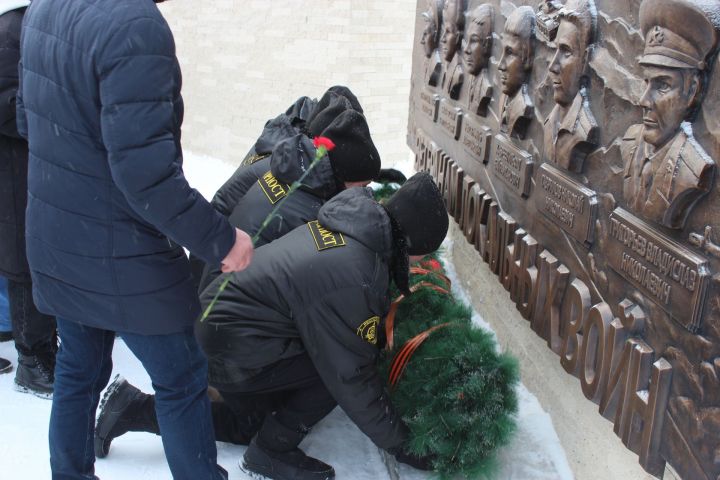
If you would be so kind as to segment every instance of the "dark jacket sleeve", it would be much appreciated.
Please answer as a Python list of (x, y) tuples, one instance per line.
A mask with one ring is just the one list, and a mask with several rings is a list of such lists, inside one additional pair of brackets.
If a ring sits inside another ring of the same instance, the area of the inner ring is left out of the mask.
[(269, 161), (261, 160), (260, 161), (249, 165), (241, 165), (233, 174), (218, 190), (215, 194), (211, 202), (213, 207), (225, 217), (229, 217), (240, 200), (258, 179), (263, 174), (269, 170)]
[(225, 218), (214, 210), (208, 202), (194, 189), (189, 186), (181, 166), (182, 156), (177, 139), (180, 121), (174, 106), (179, 90), (179, 74), (172, 35), (167, 25), (151, 18), (140, 18), (125, 24), (112, 34), (98, 57), (98, 74), (100, 81), (101, 121), (103, 142), (107, 150), (112, 178), (135, 212), (168, 236), (208, 263), (217, 265), (226, 256), (234, 242), (235, 232)]
[(379, 314), (368, 310), (364, 288), (354, 287), (334, 291), (320, 299), (296, 321), (304, 344), (325, 385), (343, 410), (364, 433), (379, 447), (386, 449), (400, 447), (407, 437), (407, 429), (391, 403), (386, 387), (376, 368), (378, 347), (362, 338), (361, 334), (368, 331), (361, 327)]
[(18, 71), (20, 56), (20, 31), (23, 14), (19, 11), (12, 11), (1, 16), (0, 23), (4, 28), (2, 34), (2, 42), (0, 46), (0, 135), (16, 138), (21, 138), (16, 123), (16, 101), (18, 86)]
[(16, 100), (16, 125), (19, 136), (27, 140), (27, 122), (26, 115), (22, 98), (22, 59), (21, 59), (18, 66), (18, 77), (19, 79)]
[(267, 154), (271, 153), (276, 145), (281, 141), (298, 133), (298, 129), (292, 123), (290, 118), (286, 114), (282, 114), (272, 119), (267, 121), (261, 134), (256, 141), (254, 148), (255, 153), (259, 155)]
[(267, 121), (261, 134), (256, 141), (254, 148), (255, 154), (266, 154), (271, 153), (276, 145), (281, 141), (299, 133), (304, 126), (308, 116), (315, 106), (315, 102), (307, 97), (300, 97), (287, 109), (285, 113)]

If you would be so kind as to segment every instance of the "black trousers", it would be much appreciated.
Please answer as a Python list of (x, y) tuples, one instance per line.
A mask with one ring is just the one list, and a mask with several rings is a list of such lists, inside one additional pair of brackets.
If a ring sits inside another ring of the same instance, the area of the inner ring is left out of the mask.
[(32, 285), (31, 281), (19, 282), (8, 279), (8, 296), (14, 340), (16, 348), (21, 355), (54, 355), (57, 348), (55, 318), (38, 311), (32, 297)]
[[(304, 354), (291, 359), (283, 360), (265, 368), (259, 374), (243, 383), (236, 384), (237, 388), (232, 391), (220, 391), (224, 401), (211, 401), (212, 417), (216, 440), (236, 444), (247, 445), (255, 434), (262, 428), (266, 415), (273, 413), (276, 420), (289, 429), (298, 432), (306, 432), (334, 409), (336, 402), (325, 387), (309, 357)], [(122, 431), (143, 431), (159, 434), (159, 428), (155, 412), (153, 395), (143, 394), (133, 402), (124, 415)]]
[(337, 403), (325, 386), (310, 358), (305, 354), (277, 362), (263, 369), (261, 373), (246, 381), (236, 385), (233, 391), (220, 390), (226, 408), (218, 408), (213, 404), (213, 418), (217, 439), (245, 437), (245, 433), (255, 433), (260, 429), (264, 418), (267, 414), (273, 413), (276, 420), (289, 429), (306, 432), (334, 409)]

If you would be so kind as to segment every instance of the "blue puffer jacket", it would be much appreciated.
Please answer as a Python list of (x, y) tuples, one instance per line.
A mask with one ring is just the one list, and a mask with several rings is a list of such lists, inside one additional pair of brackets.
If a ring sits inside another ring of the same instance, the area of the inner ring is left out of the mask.
[(145, 334), (173, 333), (189, 326), (200, 311), (182, 244), (208, 264), (219, 264), (234, 244), (234, 229), (187, 182), (183, 174), (180, 132), (183, 112), (180, 72), (170, 29), (152, 0), (35, 0), (26, 12), (21, 39), (22, 53), (18, 99), (18, 131), (30, 141), (27, 222), (27, 253), (34, 282), (36, 303), (41, 311), (94, 327)]

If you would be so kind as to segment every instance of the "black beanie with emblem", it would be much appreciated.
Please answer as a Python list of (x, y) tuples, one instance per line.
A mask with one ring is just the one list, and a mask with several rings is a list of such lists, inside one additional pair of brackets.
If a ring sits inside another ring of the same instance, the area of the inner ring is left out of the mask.
[(311, 138), (321, 135), (322, 131), (326, 129), (338, 115), (347, 110), (351, 110), (352, 106), (349, 100), (343, 96), (328, 91), (320, 100), (306, 122), (306, 127), (307, 135)]
[(331, 139), (336, 146), (328, 154), (335, 177), (342, 182), (370, 181), (379, 174), (381, 163), (379, 155), (371, 138), (368, 126), (364, 116), (355, 110), (346, 110), (336, 117), (328, 127), (320, 135)]
[(430, 175), (426, 173), (417, 173), (404, 183), (402, 187), (386, 202), (385, 207), (387, 211), (405, 235), (407, 244), (407, 251), (409, 255), (425, 255), (433, 252), (438, 249), (447, 234), (449, 222), (442, 195), (440, 191)]

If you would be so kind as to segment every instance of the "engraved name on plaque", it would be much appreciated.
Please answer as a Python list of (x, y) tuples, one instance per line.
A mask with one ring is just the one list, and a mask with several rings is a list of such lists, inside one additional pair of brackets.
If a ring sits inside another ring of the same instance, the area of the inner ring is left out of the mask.
[(621, 208), (616, 208), (609, 217), (608, 234), (608, 264), (620, 275), (639, 289), (644, 295), (662, 308), (675, 320), (689, 331), (695, 332), (700, 328), (702, 309), (705, 295), (711, 275), (707, 260), (671, 239), (666, 237), (648, 224)]
[(504, 135), (499, 134), (495, 136), (491, 154), (493, 175), (508, 185), (515, 194), (524, 198), (528, 196), (530, 192), (532, 174), (534, 162), (533, 158), (531, 154), (518, 148)]
[(597, 215), (598, 201), (596, 192), (577, 182), (549, 164), (545, 163), (539, 167), (537, 182), (538, 190), (535, 195), (536, 208), (575, 239), (587, 246), (593, 243), (595, 222)]
[(423, 114), (429, 118), (434, 122), (437, 122), (439, 109), (440, 100), (440, 96), (434, 93), (426, 88), (420, 91), (420, 109)]
[(453, 105), (446, 99), (442, 99), (440, 102), (438, 121), (442, 128), (456, 140), (458, 140), (460, 136), (463, 113), (462, 109)]
[(481, 125), (477, 122), (467, 117), (463, 122), (462, 129), (461, 143), (466, 152), (475, 160), (482, 164), (486, 164), (488, 161), (490, 150), (492, 135), (492, 130), (488, 127)]

